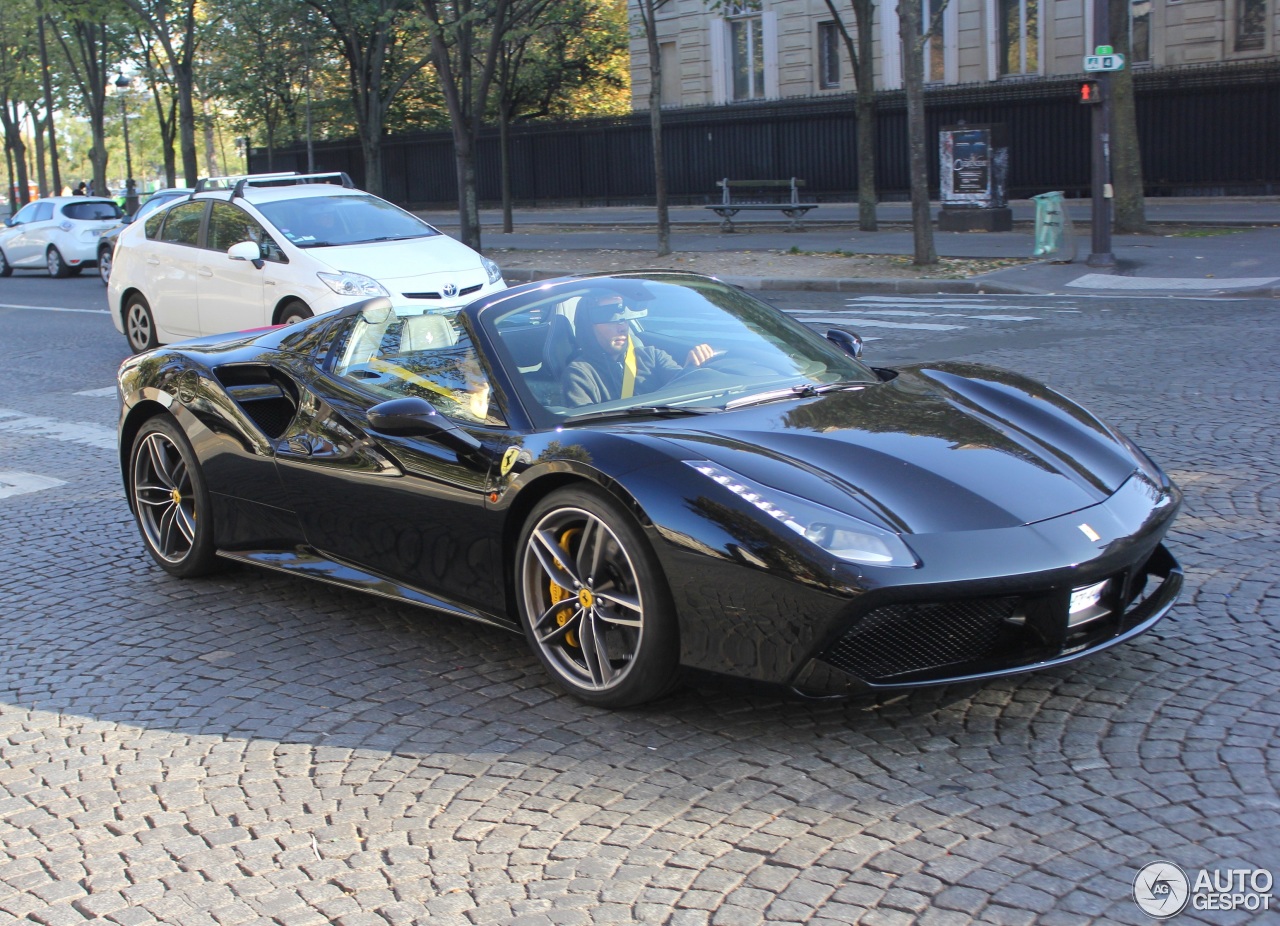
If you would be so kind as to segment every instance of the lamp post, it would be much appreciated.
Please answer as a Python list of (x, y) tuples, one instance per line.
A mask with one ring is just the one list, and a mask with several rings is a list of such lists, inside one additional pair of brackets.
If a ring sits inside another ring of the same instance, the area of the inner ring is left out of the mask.
[(135, 182), (133, 175), (128, 127), (128, 116), (126, 106), (126, 90), (131, 86), (132, 80), (121, 72), (114, 82), (117, 89), (120, 101), (126, 160), (126, 174), (125, 211), (131, 215), (137, 211), (138, 205), (138, 199)]

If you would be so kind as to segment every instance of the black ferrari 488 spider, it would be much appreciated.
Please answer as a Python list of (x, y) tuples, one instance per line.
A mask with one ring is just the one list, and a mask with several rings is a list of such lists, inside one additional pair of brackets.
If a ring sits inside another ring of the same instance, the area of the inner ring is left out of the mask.
[(1157, 623), (1178, 597), (1182, 571), (1161, 543), (1181, 503), (1181, 493), (1139, 448), (1078, 405), (1025, 376), (954, 361), (881, 370), (864, 364), (857, 335), (837, 329), (822, 335), (734, 287), (698, 275), (654, 272), (567, 278), (517, 287), (448, 313), (379, 298), (286, 327), (202, 338), (139, 354), (121, 367), (120, 459), (128, 498), (150, 555), (175, 576), (197, 576), (228, 560), (279, 570), (522, 631), (552, 678), (583, 701), (616, 708), (653, 699), (673, 687), (683, 666), (781, 685), (809, 695), (834, 695), (992, 677), (1064, 663), (1131, 638)]

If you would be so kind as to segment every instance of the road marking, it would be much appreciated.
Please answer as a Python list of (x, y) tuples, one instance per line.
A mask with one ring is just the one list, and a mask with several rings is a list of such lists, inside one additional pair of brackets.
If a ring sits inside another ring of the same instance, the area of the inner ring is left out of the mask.
[(1178, 290), (1199, 291), (1260, 287), (1280, 282), (1280, 278), (1160, 278), (1115, 276), (1104, 274), (1087, 274), (1065, 284), (1072, 287), (1117, 290)]
[(10, 432), (81, 444), (102, 449), (116, 449), (117, 439), (114, 429), (97, 424), (77, 422), (64, 422), (50, 418), (31, 416), (16, 410), (0, 408), (0, 432)]
[(37, 492), (67, 484), (64, 480), (33, 473), (14, 471), (0, 471), (0, 499)]
[(117, 388), (113, 386), (96, 389), (80, 391), (73, 394), (78, 396), (95, 397), (115, 397), (117, 394)]
[(13, 304), (6, 304), (0, 303), (0, 308), (5, 309), (60, 312), (91, 314), (110, 314), (109, 310), (105, 309), (82, 309), (52, 306), (40, 306)]
[(822, 315), (818, 316), (802, 315), (803, 310), (795, 310), (794, 314), (802, 321), (809, 323), (827, 323), (872, 328), (886, 328), (916, 330), (945, 331), (963, 330), (968, 326), (937, 324), (887, 321), (855, 316), (842, 316)]

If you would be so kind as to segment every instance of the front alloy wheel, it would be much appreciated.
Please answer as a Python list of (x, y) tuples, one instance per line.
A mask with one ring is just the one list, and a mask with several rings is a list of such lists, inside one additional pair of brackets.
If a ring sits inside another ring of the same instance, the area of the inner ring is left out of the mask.
[(670, 596), (653, 553), (634, 521), (605, 492), (587, 487), (555, 492), (536, 507), (523, 533), (518, 556), (518, 594), (522, 624), (529, 642), (546, 669), (561, 686), (582, 700), (605, 707), (625, 707), (654, 699), (673, 687), (677, 669), (677, 633)]
[(176, 424), (166, 417), (155, 417), (146, 422), (140, 430), (132, 448), (130, 470), (130, 494), (135, 516), (148, 551), (160, 566), (173, 575), (186, 577), (204, 574), (213, 570), (215, 563), (209, 497), (194, 452)]

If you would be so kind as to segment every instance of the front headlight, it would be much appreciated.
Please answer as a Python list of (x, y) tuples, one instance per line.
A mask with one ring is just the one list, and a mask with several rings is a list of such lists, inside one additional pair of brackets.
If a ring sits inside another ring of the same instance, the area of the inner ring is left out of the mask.
[(318, 272), (317, 276), (333, 291), (339, 295), (372, 297), (377, 296), (390, 296), (388, 292), (379, 282), (368, 276), (348, 271), (341, 272)]
[(708, 461), (684, 461), (691, 467), (729, 490), (815, 545), (836, 557), (854, 563), (879, 566), (916, 566), (919, 561), (898, 535), (822, 505), (762, 485)]
[(498, 282), (503, 278), (498, 264), (490, 259), (482, 256), (482, 265), (486, 272), (488, 277), (488, 282), (491, 284)]

